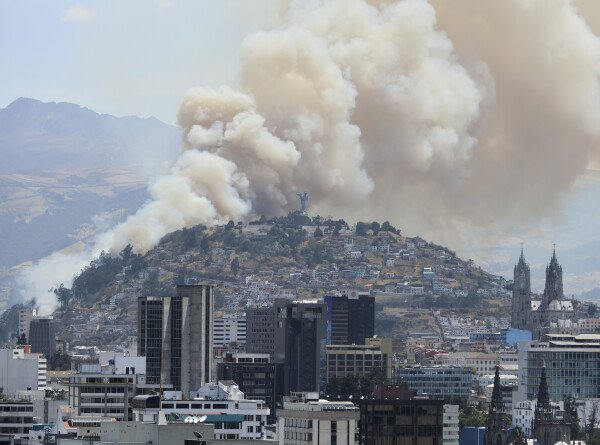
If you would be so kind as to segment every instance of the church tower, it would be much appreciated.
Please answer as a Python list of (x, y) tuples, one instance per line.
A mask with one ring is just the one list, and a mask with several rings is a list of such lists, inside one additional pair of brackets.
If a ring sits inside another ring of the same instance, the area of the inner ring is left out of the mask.
[(534, 414), (533, 431), (533, 437), (537, 440), (539, 445), (552, 445), (560, 441), (569, 443), (571, 438), (571, 431), (570, 424), (563, 420), (555, 418), (551, 405), (550, 400), (546, 375), (546, 369), (544, 364), (542, 371), (538, 393), (536, 406)]
[(529, 266), (526, 262), (524, 256), (523, 250), (521, 247), (521, 254), (518, 262), (514, 269), (511, 322), (512, 328), (531, 330), (531, 325), (530, 317), (531, 309), (531, 295), (530, 272)]
[(554, 300), (564, 300), (562, 276), (562, 268), (557, 261), (555, 249), (554, 250), (550, 263), (547, 267), (546, 272), (546, 278), (544, 292), (542, 300), (542, 307), (545, 309)]
[(507, 429), (510, 423), (507, 419), (504, 409), (501, 392), (500, 384), (499, 367), (496, 365), (492, 395), (487, 418), (484, 442), (484, 445), (505, 445), (507, 442)]

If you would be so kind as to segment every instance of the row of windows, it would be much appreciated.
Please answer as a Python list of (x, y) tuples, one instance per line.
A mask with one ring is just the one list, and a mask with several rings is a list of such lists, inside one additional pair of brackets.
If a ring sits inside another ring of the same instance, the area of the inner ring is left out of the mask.
[(175, 408), (176, 409), (228, 409), (228, 404), (218, 403), (174, 403), (176, 404), (170, 403), (163, 403), (162, 406), (165, 409), (169, 408), (171, 409)]
[(313, 426), (313, 422), (312, 420), (302, 419), (295, 419), (285, 418), (284, 421), (284, 425), (285, 427), (306, 428), (312, 428)]

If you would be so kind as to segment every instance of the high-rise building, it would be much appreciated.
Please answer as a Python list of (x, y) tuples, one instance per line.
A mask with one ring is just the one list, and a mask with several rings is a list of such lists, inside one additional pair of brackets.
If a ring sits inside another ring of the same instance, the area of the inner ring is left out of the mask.
[(36, 314), (36, 311), (30, 307), (24, 307), (19, 311), (19, 315), (18, 332), (19, 337), (24, 334), (27, 340), (29, 338), (30, 323), (32, 319)]
[(297, 392), (306, 392), (319, 391), (320, 383), (320, 377), (321, 357), (325, 358), (326, 329), (327, 329), (325, 305), (314, 301), (291, 301), (283, 299), (275, 299), (276, 324), (276, 335), (275, 362), (284, 363), (284, 393)]
[(276, 321), (275, 310), (273, 306), (268, 307), (252, 308), (246, 309), (246, 344), (245, 348), (247, 353), (268, 354), (274, 357), (275, 349), (275, 331)]
[(28, 339), (31, 346), (31, 351), (34, 353), (39, 353), (43, 354), (48, 358), (52, 356), (56, 351), (55, 328), (55, 323), (52, 316), (40, 317), (37, 316), (32, 318), (30, 322), (29, 337)]
[(225, 355), (223, 362), (218, 364), (218, 380), (230, 381), (234, 381), (244, 393), (248, 399), (256, 400), (257, 399), (264, 400), (269, 407), (270, 411), (268, 422), (272, 425), (276, 420), (276, 408), (277, 402), (280, 402), (283, 395), (283, 377), (284, 363), (272, 363), (271, 356), (267, 354), (234, 353)]
[(203, 284), (199, 285), (177, 285), (176, 295), (171, 297), (160, 297), (146, 296), (138, 298), (138, 355), (146, 357), (147, 383), (154, 384), (162, 383), (173, 385), (173, 389), (180, 390), (186, 394), (211, 381), (212, 367), (214, 289), (212, 285)]
[(324, 300), (327, 310), (327, 317), (328, 329), (327, 336), (329, 344), (350, 345), (355, 344), (360, 345), (364, 344), (365, 338), (373, 337), (374, 333), (374, 298), (368, 294), (359, 294), (355, 296), (325, 296)]

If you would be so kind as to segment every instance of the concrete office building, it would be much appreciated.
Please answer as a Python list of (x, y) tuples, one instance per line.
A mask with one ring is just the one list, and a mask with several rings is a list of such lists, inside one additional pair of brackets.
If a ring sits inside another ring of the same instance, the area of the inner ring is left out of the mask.
[(27, 340), (28, 338), (29, 340), (30, 323), (32, 319), (36, 314), (36, 310), (29, 307), (25, 307), (19, 311), (19, 315), (18, 332), (19, 337), (24, 334)]
[(392, 375), (392, 343), (391, 339), (378, 338), (368, 338), (364, 340), (364, 344), (354, 345), (326, 345), (326, 378), (328, 383), (332, 377), (340, 378), (346, 376), (362, 376), (370, 374), (374, 372), (381, 372), (388, 381), (391, 381)]
[(326, 329), (327, 329), (325, 305), (314, 301), (291, 301), (283, 299), (275, 299), (276, 319), (276, 335), (275, 362), (284, 363), (284, 393), (288, 394), (292, 392), (308, 392), (319, 391), (320, 379), (321, 353), (325, 354)]
[(247, 353), (269, 354), (273, 357), (275, 353), (275, 328), (276, 324), (275, 309), (272, 305), (271, 307), (252, 308), (246, 309), (246, 343), (245, 348)]
[(28, 435), (33, 426), (33, 403), (27, 402), (5, 401), (0, 403), (0, 437), (3, 439), (1, 443), (28, 443)]
[(370, 338), (374, 336), (374, 325), (375, 315), (374, 311), (375, 303), (375, 299), (367, 293), (360, 293), (355, 296), (349, 296), (345, 295), (339, 296), (324, 296), (324, 302), (327, 309), (327, 313), (328, 333), (327, 331), (328, 344), (339, 345), (363, 345), (365, 338)]
[(31, 346), (31, 351), (34, 353), (39, 353), (43, 354), (48, 358), (52, 356), (56, 351), (56, 342), (55, 338), (56, 334), (55, 329), (55, 322), (52, 316), (42, 317), (35, 317), (31, 318), (28, 341)]
[(2, 387), (3, 393), (9, 397), (15, 397), (18, 391), (27, 390), (45, 390), (47, 383), (47, 360), (40, 354), (36, 354), (30, 353), (27, 344), (24, 348), (10, 349), (0, 349), (0, 386)]
[(434, 398), (455, 397), (470, 398), (474, 383), (474, 376), (471, 368), (455, 366), (438, 366), (424, 367), (416, 366), (414, 367), (398, 368), (395, 373), (395, 377), (398, 381), (406, 383), (410, 389), (415, 391), (419, 395), (427, 395)]
[(291, 396), (284, 398), (282, 406), (278, 413), (279, 445), (354, 445), (359, 415), (359, 409), (351, 402), (337, 401), (331, 401), (319, 399), (318, 393), (296, 393)]
[(264, 401), (271, 411), (268, 418), (269, 425), (275, 423), (276, 419), (276, 408), (277, 402), (280, 402), (283, 395), (283, 381), (284, 363), (274, 363), (269, 354), (230, 353), (225, 356), (223, 362), (218, 364), (218, 381), (227, 380), (234, 381), (244, 393), (246, 398), (255, 400), (259, 399)]
[(138, 355), (146, 357), (146, 370), (147, 382), (151, 384), (172, 384), (173, 388), (186, 394), (212, 380), (212, 371), (214, 289), (212, 285), (203, 284), (201, 285), (178, 285), (174, 297), (160, 297), (146, 296), (138, 298)]
[(225, 347), (231, 344), (245, 345), (246, 341), (246, 314), (235, 313), (237, 314), (224, 314), (220, 317), (214, 318), (213, 333), (213, 347)]
[(519, 342), (519, 384), (516, 401), (532, 400), (536, 399), (544, 365), (545, 363), (549, 394), (552, 401), (557, 402), (564, 400), (567, 395), (577, 400), (600, 398), (600, 334), (582, 334), (576, 335), (548, 334), (545, 341)]

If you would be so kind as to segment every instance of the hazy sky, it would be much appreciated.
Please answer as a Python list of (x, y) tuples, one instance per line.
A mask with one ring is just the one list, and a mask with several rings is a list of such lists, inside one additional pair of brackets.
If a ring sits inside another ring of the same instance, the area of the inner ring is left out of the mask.
[(269, 15), (268, 1), (226, 0), (131, 1), (111, 0), (76, 2), (20, 0), (16, 2), (0, 1), (0, 53), (4, 56), (0, 68), (0, 108), (4, 107), (19, 96), (31, 97), (46, 101), (71, 101), (98, 111), (119, 115), (134, 114), (145, 116), (153, 115), (169, 123), (175, 123), (175, 114), (183, 94), (188, 88), (202, 84), (215, 86), (232, 83), (235, 79), (238, 49), (244, 36), (260, 27)]

